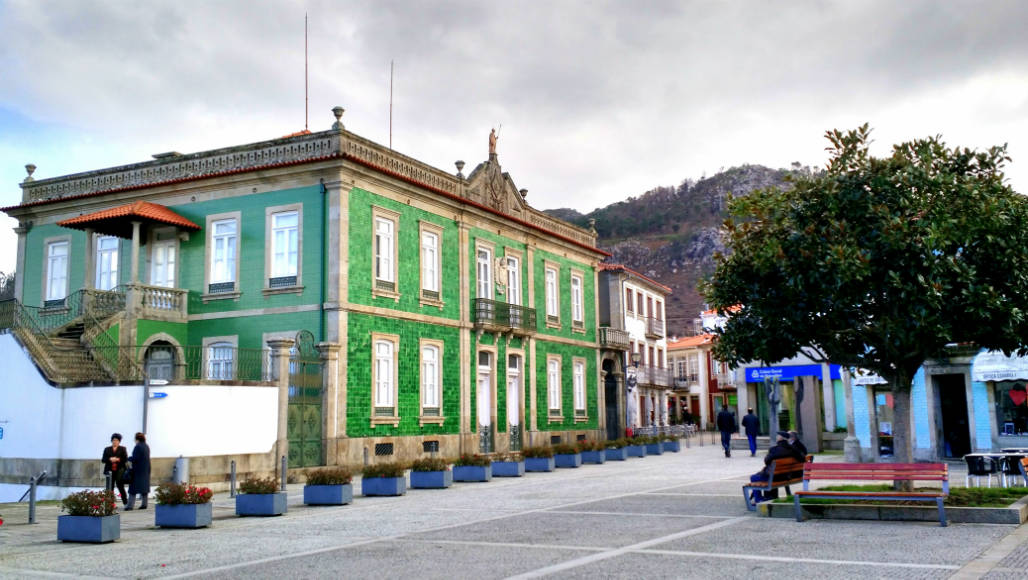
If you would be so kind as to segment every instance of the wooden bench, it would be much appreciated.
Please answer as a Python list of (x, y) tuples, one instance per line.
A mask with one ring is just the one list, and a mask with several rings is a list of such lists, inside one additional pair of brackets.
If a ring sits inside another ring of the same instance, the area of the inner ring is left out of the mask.
[[(803, 469), (805, 464), (798, 460), (790, 458), (785, 458), (772, 461), (768, 468), (770, 475), (769, 480), (765, 482), (753, 482), (743, 485), (742, 490), (748, 511), (756, 511), (756, 506), (751, 497), (752, 491), (769, 491), (784, 487), (788, 496), (792, 495), (789, 486), (800, 484), (803, 480)], [(812, 462), (812, 457), (808, 455), (808, 460)]]
[[(940, 524), (944, 528), (947, 524), (943, 502), (949, 493), (948, 464), (940, 463), (906, 464), (876, 463), (867, 464), (859, 463), (806, 463), (802, 478), (803, 490), (793, 493), (796, 521), (803, 521), (800, 499), (807, 497), (849, 500), (922, 501), (932, 501), (937, 504)], [(914, 491), (910, 492), (898, 491), (826, 491), (809, 489), (809, 482), (816, 480), (835, 480), (847, 482), (860, 481), (886, 482), (897, 481), (937, 481), (942, 483), (943, 491)]]

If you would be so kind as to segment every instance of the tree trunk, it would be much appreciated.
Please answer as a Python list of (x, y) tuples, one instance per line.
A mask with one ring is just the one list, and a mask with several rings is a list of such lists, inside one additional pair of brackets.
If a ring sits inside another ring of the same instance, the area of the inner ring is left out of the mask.
[[(894, 402), (893, 423), (893, 439), (894, 459), (896, 463), (913, 463), (913, 453), (911, 431), (911, 379), (901, 374), (895, 378), (893, 385)], [(898, 481), (893, 484), (896, 490), (911, 491), (913, 486), (911, 481)]]

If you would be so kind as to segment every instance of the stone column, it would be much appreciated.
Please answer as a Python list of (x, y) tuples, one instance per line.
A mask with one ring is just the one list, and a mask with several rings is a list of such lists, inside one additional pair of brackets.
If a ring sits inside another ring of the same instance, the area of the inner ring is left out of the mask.
[(85, 268), (83, 288), (88, 289), (95, 289), (95, 255), (95, 238), (93, 229), (88, 228), (84, 230), (85, 232)]
[(710, 385), (706, 351), (702, 350), (697, 350), (698, 364), (698, 376), (700, 383), (700, 389), (701, 393), (700, 402), (700, 428), (703, 429), (711, 422), (714, 410), (710, 409)]
[(824, 412), (824, 430), (829, 432), (834, 431), (836, 426), (835, 421), (835, 410), (834, 387), (831, 377), (830, 364), (826, 362), (821, 364), (822, 372), (822, 392)]
[(860, 444), (855, 434), (855, 417), (852, 388), (852, 376), (847, 367), (841, 367), (841, 376), (845, 398), (845, 407), (847, 426), (847, 435), (844, 441), (844, 457), (846, 462), (855, 463), (861, 460)]
[(338, 408), (340, 398), (345, 398), (345, 392), (338, 388), (339, 358), (340, 344), (322, 342), (317, 345), (323, 366), (322, 373), (323, 386), (322, 421), (323, 440), (322, 445), (326, 465), (338, 465), (337, 442), (340, 437)]
[(132, 238), (131, 261), (131, 265), (130, 269), (131, 273), (131, 282), (134, 286), (139, 283), (139, 263), (140, 241), (140, 230), (141, 222), (137, 221), (132, 221)]
[(289, 381), (289, 367), (290, 349), (294, 346), (295, 340), (288, 338), (268, 340), (268, 345), (271, 350), (273, 378), (277, 384), (279, 392), (278, 403), (278, 420), (275, 455), (272, 465), (276, 472), (279, 468), (281, 457), (288, 456), (288, 403)]
[(17, 235), (17, 245), (15, 291), (14, 297), (20, 303), (24, 303), (23, 289), (25, 270), (26, 236), (31, 227), (25, 222), (19, 222), (19, 225), (13, 230)]
[[(459, 430), (460, 446), (459, 451), (463, 454), (465, 441), (473, 433), (470, 418), (471, 414), (470, 399), (472, 384), (475, 378), (470, 369), (474, 355), (472, 351), (472, 324), (470, 308), (470, 290), (467, 283), (460, 283), (460, 319), (462, 323), (460, 333), (460, 426)], [(459, 272), (460, 280), (465, 282), (470, 280), (469, 250), (470, 238), (470, 226), (462, 220), (459, 225)], [(477, 447), (472, 447), (470, 451), (477, 450)]]

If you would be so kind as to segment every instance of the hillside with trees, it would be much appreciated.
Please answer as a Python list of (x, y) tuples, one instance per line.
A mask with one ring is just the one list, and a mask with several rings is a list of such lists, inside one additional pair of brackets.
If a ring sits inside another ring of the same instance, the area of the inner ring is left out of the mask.
[(548, 214), (585, 227), (594, 219), (600, 247), (613, 255), (609, 261), (623, 264), (672, 288), (674, 292), (667, 302), (668, 334), (680, 336), (694, 334), (693, 321), (705, 307), (697, 289), (699, 281), (713, 271), (713, 254), (725, 248), (718, 233), (726, 215), (726, 207), (729, 196), (743, 196), (754, 190), (773, 186), (788, 187), (787, 178), (792, 173), (810, 174), (811, 169), (796, 163), (789, 169), (772, 169), (758, 165), (745, 165), (724, 170), (712, 176), (684, 180), (677, 186), (662, 186), (585, 214), (566, 208), (547, 210)]

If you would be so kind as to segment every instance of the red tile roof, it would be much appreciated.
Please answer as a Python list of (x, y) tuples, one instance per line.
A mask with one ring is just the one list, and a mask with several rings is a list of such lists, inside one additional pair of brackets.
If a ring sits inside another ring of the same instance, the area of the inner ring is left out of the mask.
[(714, 335), (710, 333), (687, 337), (667, 343), (667, 348), (668, 350), (680, 348), (685, 348), (701, 346), (712, 344), (714, 341)]
[(72, 218), (58, 222), (59, 226), (82, 230), (89, 228), (101, 233), (112, 235), (128, 239), (132, 237), (131, 221), (141, 221), (147, 223), (155, 223), (174, 226), (188, 230), (200, 230), (200, 226), (179, 215), (165, 206), (144, 201), (137, 201), (133, 203)]

